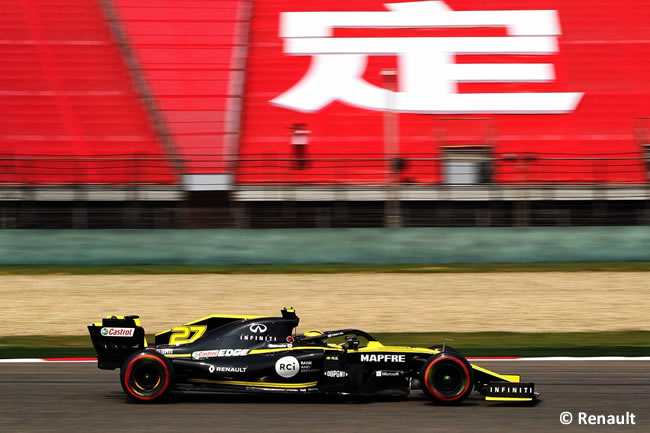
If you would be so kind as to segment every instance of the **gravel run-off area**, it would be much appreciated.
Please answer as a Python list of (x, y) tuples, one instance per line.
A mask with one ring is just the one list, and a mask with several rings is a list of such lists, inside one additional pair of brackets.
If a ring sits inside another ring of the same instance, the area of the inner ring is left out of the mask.
[(278, 315), (283, 306), (294, 306), (301, 318), (300, 330), (354, 327), (376, 332), (474, 332), (479, 331), (554, 332), (650, 329), (650, 274), (642, 272), (562, 272), (510, 273), (435, 273), (413, 274), (367, 273), (315, 274), (249, 274), (101, 275), (0, 275), (0, 296), (3, 312), (0, 316), (0, 335), (81, 335), (86, 333), (85, 326), (109, 314), (139, 314), (147, 333), (158, 332), (179, 324), (212, 314), (243, 314)]

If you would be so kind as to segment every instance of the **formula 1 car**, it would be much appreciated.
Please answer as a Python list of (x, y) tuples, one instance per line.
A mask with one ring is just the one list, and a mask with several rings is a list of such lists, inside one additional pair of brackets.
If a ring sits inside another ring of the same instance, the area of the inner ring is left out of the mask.
[(311, 393), (365, 397), (406, 397), (411, 389), (420, 388), (429, 399), (439, 404), (460, 404), (474, 390), (485, 396), (486, 401), (529, 402), (539, 397), (532, 383), (521, 383), (519, 375), (503, 375), (469, 363), (462, 355), (450, 347), (442, 345), (427, 348), (384, 346), (369, 334), (358, 329), (344, 329), (324, 332), (312, 331), (299, 335), (293, 333), (299, 322), (295, 310), (284, 308), (281, 317), (226, 315), (211, 315), (157, 334), (154, 345), (148, 346), (138, 316), (110, 316), (88, 327), (97, 356), (99, 369), (120, 369), (120, 383), (126, 395), (136, 402), (154, 402), (164, 400), (172, 390), (252, 393), (257, 392)]

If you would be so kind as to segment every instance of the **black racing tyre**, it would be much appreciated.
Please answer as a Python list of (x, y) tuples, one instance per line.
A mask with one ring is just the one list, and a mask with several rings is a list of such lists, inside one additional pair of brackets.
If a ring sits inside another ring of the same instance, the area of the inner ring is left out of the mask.
[(471, 393), (474, 383), (473, 371), (471, 366), (467, 360), (459, 354), (452, 352), (444, 352), (432, 356), (426, 361), (422, 368), (420, 375), (420, 379), (423, 391), (428, 398), (438, 404), (452, 405), (461, 403)]
[(138, 402), (150, 403), (163, 401), (169, 394), (173, 386), (173, 368), (170, 362), (167, 358), (155, 351), (151, 350), (146, 350), (135, 353), (128, 358), (123, 364), (120, 371), (120, 383), (126, 395), (132, 400)]
[(460, 354), (460, 352), (452, 347), (448, 345), (437, 344), (439, 345), (434, 345), (429, 347), (429, 349), (443, 351), (443, 347), (444, 348), (444, 352), (449, 353), (453, 353)]

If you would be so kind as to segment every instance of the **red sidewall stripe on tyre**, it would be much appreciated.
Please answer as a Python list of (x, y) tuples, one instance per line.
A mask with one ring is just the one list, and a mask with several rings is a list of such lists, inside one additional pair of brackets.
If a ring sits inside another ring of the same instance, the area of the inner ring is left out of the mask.
[[(155, 398), (166, 390), (169, 384), (169, 372), (167, 366), (164, 361), (159, 358), (155, 356), (143, 354), (135, 358), (131, 361), (127, 367), (124, 378), (125, 383), (126, 387), (130, 394), (139, 399), (146, 400), (150, 400)], [(130, 376), (135, 362), (144, 358), (150, 358), (155, 360), (160, 363), (163, 367), (165, 372), (165, 381), (164, 385), (160, 391), (155, 394), (151, 396), (143, 396), (139, 395), (132, 390), (129, 384)]]
[[(454, 357), (447, 356), (443, 356), (433, 361), (427, 368), (424, 375), (425, 383), (426, 388), (434, 395), (439, 399), (445, 401), (453, 401), (457, 399), (463, 395), (467, 390), (471, 383), (469, 371), (465, 363)], [(442, 360), (451, 360), (462, 366), (468, 380), (465, 386), (462, 391), (457, 395), (453, 397), (447, 397), (443, 395), (430, 385), (429, 380), (429, 371), (435, 364)]]

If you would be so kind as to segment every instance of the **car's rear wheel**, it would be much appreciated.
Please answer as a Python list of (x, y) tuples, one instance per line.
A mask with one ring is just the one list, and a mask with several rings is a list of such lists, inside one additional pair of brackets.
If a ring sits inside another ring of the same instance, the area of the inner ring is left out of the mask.
[(121, 369), (120, 376), (120, 381), (123, 389), (126, 394), (131, 400), (139, 402), (159, 402), (164, 400), (168, 396), (173, 384), (173, 368), (169, 360), (162, 355), (152, 350), (146, 350), (131, 355), (124, 363)]
[(439, 404), (445, 404), (449, 405), (462, 403), (472, 391), (474, 382), (473, 373), (471, 366), (467, 360), (459, 354), (452, 352), (444, 352), (432, 356), (426, 361), (422, 368), (420, 378), (422, 384), (422, 388), (426, 396), (433, 401)]

